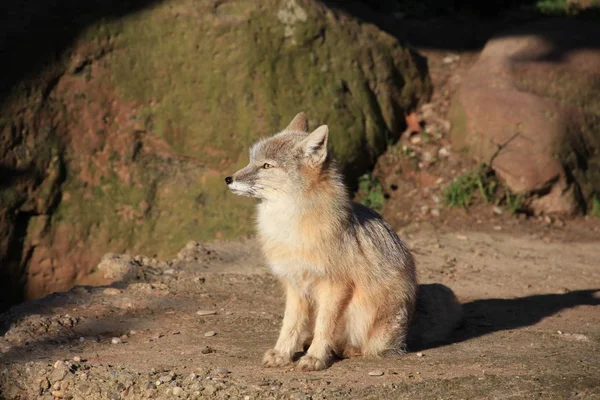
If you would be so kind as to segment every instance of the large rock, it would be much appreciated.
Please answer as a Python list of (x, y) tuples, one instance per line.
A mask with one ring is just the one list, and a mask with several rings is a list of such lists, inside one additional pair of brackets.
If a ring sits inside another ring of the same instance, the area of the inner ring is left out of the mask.
[(532, 24), (518, 29), (500, 34), (488, 42), (478, 60), (463, 81), (451, 107), (452, 137), (454, 148), (467, 150), (476, 160), (489, 163), (513, 192), (533, 195), (530, 206), (535, 213), (576, 213), (596, 193), (600, 193), (600, 87), (600, 25), (580, 21), (552, 20)]
[[(57, 59), (51, 57), (63, 48), (46, 48), (35, 60), (47, 54), (38, 73), (26, 67), (19, 85), (0, 80), (0, 166), (3, 179), (0, 200), (0, 269), (15, 290), (12, 296), (37, 297), (56, 290), (63, 290), (82, 279), (106, 252), (154, 252), (160, 256), (172, 255), (190, 239), (227, 238), (251, 232), (252, 201), (229, 195), (221, 177), (247, 162), (247, 148), (254, 140), (282, 128), (300, 109), (307, 112), (313, 125), (329, 123), (332, 145), (350, 179), (365, 171), (385, 149), (389, 141), (401, 133), (405, 112), (430, 95), (431, 87), (426, 71), (419, 71), (412, 52), (382, 30), (313, 0), (270, 0), (202, 1), (185, 0), (114, 2), (114, 9), (96, 2), (65, 2), (66, 7), (46, 7), (40, 2), (12, 2), (0, 17), (0, 23), (13, 30), (0, 45), (12, 77), (21, 76), (17, 63), (28, 54), (26, 44), (16, 45), (19, 35), (37, 36), (51, 47), (53, 34), (65, 49)], [(72, 44), (66, 40), (72, 26), (85, 27)], [(145, 2), (153, 6), (121, 16)], [(94, 20), (102, 10), (109, 12), (111, 19)], [(26, 18), (18, 14), (32, 12), (36, 17)], [(45, 9), (35, 15), (34, 5)]]

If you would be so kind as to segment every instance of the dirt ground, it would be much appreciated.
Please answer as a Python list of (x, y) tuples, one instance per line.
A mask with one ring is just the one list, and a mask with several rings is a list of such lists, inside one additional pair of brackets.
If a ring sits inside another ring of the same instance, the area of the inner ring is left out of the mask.
[[(275, 343), (283, 311), (283, 299), (277, 283), (268, 273), (253, 240), (191, 246), (194, 254), (173, 265), (142, 259), (137, 279), (103, 287), (82, 287), (18, 306), (2, 316), (4, 327), (1, 340), (0, 393), (7, 399), (61, 398), (88, 399), (186, 398), (279, 399), (383, 398), (388, 399), (535, 399), (600, 398), (600, 239), (569, 241), (563, 233), (571, 227), (552, 228), (540, 234), (437, 228), (427, 221), (406, 226), (400, 232), (417, 257), (421, 283), (439, 282), (451, 286), (465, 307), (466, 323), (447, 344), (432, 348), (414, 349), (405, 355), (375, 360), (356, 358), (338, 361), (329, 370), (313, 373), (294, 372), (293, 368), (265, 369), (260, 366), (262, 354)], [(217, 312), (212, 315), (198, 315), (199, 311)]]

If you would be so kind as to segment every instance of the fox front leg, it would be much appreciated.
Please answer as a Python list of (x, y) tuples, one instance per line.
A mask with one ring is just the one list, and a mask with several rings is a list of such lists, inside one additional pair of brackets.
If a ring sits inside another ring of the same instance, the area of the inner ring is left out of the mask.
[(315, 326), (313, 340), (305, 356), (300, 359), (296, 369), (302, 371), (316, 371), (325, 369), (330, 365), (334, 351), (335, 329), (339, 318), (344, 308), (348, 301), (350, 293), (344, 285), (324, 281), (317, 284), (315, 288), (316, 312)]
[(303, 348), (303, 341), (309, 320), (309, 305), (306, 298), (302, 297), (298, 289), (286, 282), (285, 286), (286, 292), (286, 306), (282, 326), (279, 337), (274, 349), (271, 349), (266, 352), (263, 359), (263, 366), (268, 367), (284, 366), (291, 363), (293, 356)]

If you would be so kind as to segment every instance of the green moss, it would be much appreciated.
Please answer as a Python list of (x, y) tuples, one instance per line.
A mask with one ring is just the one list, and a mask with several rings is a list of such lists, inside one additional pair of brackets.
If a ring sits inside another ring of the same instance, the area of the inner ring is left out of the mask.
[(371, 174), (369, 173), (359, 177), (359, 189), (357, 193), (356, 200), (366, 206), (378, 212), (383, 210), (385, 199), (383, 188), (379, 180)]

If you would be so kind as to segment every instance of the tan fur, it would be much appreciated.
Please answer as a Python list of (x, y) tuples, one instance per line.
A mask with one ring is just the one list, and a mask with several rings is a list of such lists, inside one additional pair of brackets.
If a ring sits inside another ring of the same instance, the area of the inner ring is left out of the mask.
[(375, 212), (361, 205), (352, 203), (333, 159), (327, 151), (328, 127), (322, 126), (309, 135), (306, 131), (306, 117), (301, 113), (290, 123), (291, 128), (258, 143), (251, 149), (250, 165), (234, 174), (229, 185), (234, 193), (259, 198), (257, 218), (258, 235), (271, 270), (281, 281), (286, 293), (286, 307), (280, 336), (274, 348), (266, 353), (263, 362), (268, 367), (288, 365), (308, 340), (310, 346), (296, 368), (303, 371), (322, 370), (331, 364), (333, 354), (344, 356), (362, 355), (376, 357), (388, 352), (401, 353), (405, 351), (406, 337), (415, 306), (417, 286), (413, 257), (389, 225)]

